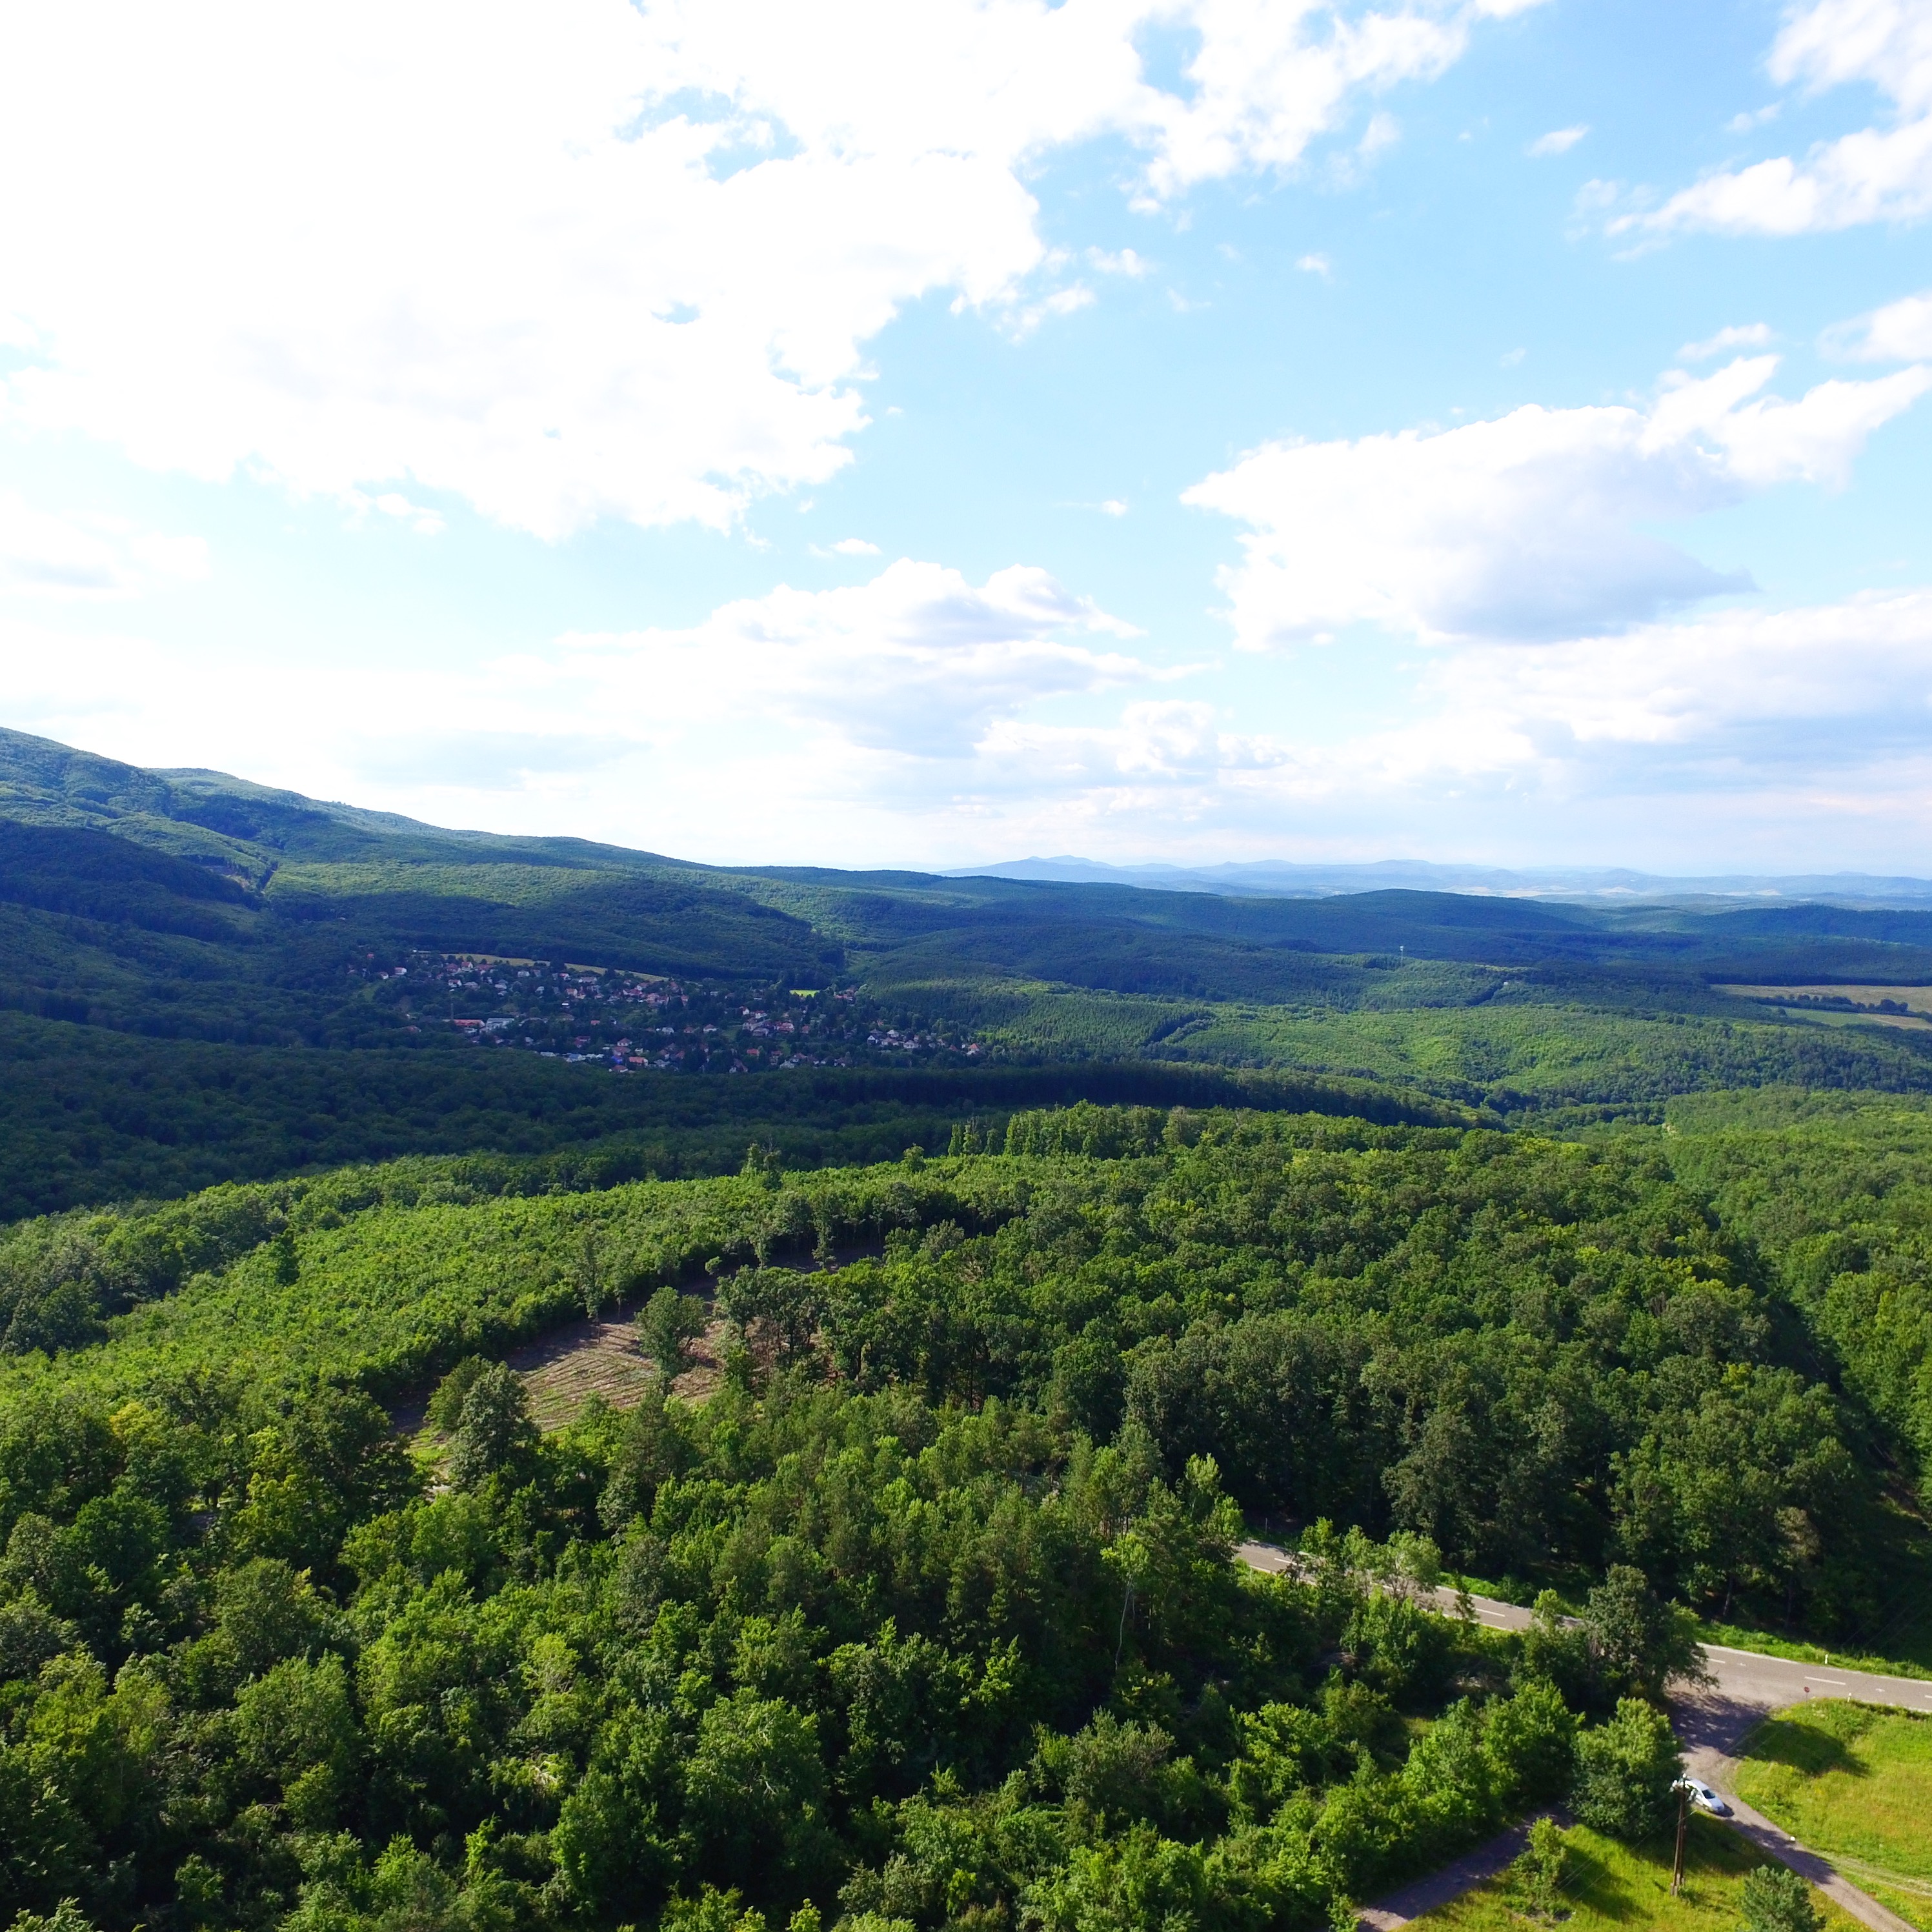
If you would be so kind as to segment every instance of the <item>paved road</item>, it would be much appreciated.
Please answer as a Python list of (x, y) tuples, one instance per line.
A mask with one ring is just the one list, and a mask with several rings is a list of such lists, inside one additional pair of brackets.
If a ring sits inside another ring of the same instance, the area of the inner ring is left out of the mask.
[(1766, 1852), (1798, 1872), (1875, 1932), (1913, 1932), (1910, 1924), (1834, 1870), (1824, 1857), (1800, 1844), (1736, 1796), (1738, 1748), (1750, 1731), (1771, 1713), (1817, 1698), (1845, 1698), (1932, 1713), (1932, 1682), (1807, 1664), (1712, 1645), (1704, 1651), (1711, 1684), (1674, 1685), (1670, 1699), (1673, 1721), (1684, 1746), (1687, 1768), (1721, 1792), (1736, 1812), (1738, 1828)]
[[(1514, 1631), (1528, 1629), (1533, 1618), (1528, 1609), (1473, 1594), (1466, 1601), (1475, 1621), (1489, 1628)], [(1298, 1574), (1301, 1568), (1300, 1558), (1274, 1545), (1250, 1540), (1236, 1545), (1236, 1557), (1249, 1568), (1270, 1574)], [(1462, 1600), (1455, 1591), (1443, 1588), (1424, 1593), (1420, 1600), (1444, 1616), (1457, 1616)]]
[[(1798, 1872), (1875, 1932), (1914, 1932), (1908, 1923), (1842, 1876), (1823, 1857), (1800, 1844), (1736, 1797), (1736, 1750), (1750, 1730), (1771, 1713), (1818, 1697), (1846, 1698), (1932, 1713), (1932, 1682), (1798, 1662), (1713, 1645), (1704, 1651), (1710, 1682), (1673, 1685), (1670, 1703), (1689, 1771), (1722, 1793), (1735, 1812), (1736, 1827), (1768, 1853)], [(1520, 1832), (1505, 1834), (1449, 1867), (1364, 1910), (1360, 1923), (1375, 1932), (1393, 1932), (1507, 1866), (1520, 1843)], [(1472, 1596), (1467, 1606), (1477, 1621), (1490, 1628), (1517, 1631), (1529, 1627), (1532, 1613), (1520, 1606)], [(1299, 1567), (1294, 1556), (1271, 1545), (1250, 1541), (1238, 1545), (1236, 1556), (1246, 1566), (1272, 1574), (1292, 1574)], [(1457, 1614), (1460, 1601), (1455, 1592), (1441, 1589), (1424, 1599), (1445, 1615)]]

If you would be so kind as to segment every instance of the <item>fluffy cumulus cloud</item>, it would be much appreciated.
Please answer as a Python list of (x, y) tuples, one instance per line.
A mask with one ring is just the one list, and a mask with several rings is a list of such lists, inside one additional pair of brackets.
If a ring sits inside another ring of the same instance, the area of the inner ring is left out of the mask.
[(1688, 362), (1708, 361), (1718, 356), (1740, 349), (1760, 348), (1768, 345), (1774, 338), (1768, 324), (1758, 322), (1745, 325), (1729, 326), (1721, 328), (1707, 338), (1683, 345), (1678, 352), (1679, 359)]
[(739, 716), (775, 722), (856, 748), (906, 758), (958, 758), (970, 753), (993, 725), (1042, 700), (1142, 681), (1149, 674), (1138, 657), (1080, 640), (1095, 635), (1130, 638), (1132, 628), (1069, 592), (1041, 569), (1014, 566), (974, 587), (958, 572), (935, 565), (901, 560), (866, 585), (815, 592), (782, 586), (764, 596), (728, 603), (692, 629), (566, 638), (556, 670), (563, 681), (594, 688), (598, 710), (685, 727), (712, 716), (722, 688)]
[[(0, 656), (10, 664), (10, 722), (136, 760), (196, 762), (451, 823), (593, 835), (700, 859), (850, 864), (971, 862), (1024, 850), (1079, 850), (1112, 858), (1424, 855), (1639, 863), (1666, 870), (1757, 859), (1768, 870), (1855, 863), (1918, 871), (1932, 820), (1932, 591), (1637, 626), (1618, 636), (1462, 646), (1424, 659), (1405, 722), (1343, 733), (1275, 736), (1251, 721), (1292, 710), (1246, 700), (1209, 666), (1172, 691), (1124, 643), (1112, 620), (1036, 570), (1010, 568), (977, 585), (936, 566), (901, 561), (862, 586), (741, 601), (687, 630), (574, 638), (452, 674), (398, 670), (376, 712), (352, 683), (328, 686), (268, 659), (196, 662), (126, 634), (93, 637), (84, 687), (71, 676), (72, 638), (0, 608)], [(1289, 682), (1297, 658), (1240, 663)], [(286, 723), (265, 742), (265, 715)]]
[(1653, 619), (1672, 606), (1748, 586), (1748, 579), (1715, 569), (1638, 526), (1694, 515), (1738, 502), (1750, 490), (1795, 478), (1837, 485), (1867, 436), (1932, 384), (1932, 372), (1916, 365), (1870, 382), (1827, 381), (1792, 401), (1763, 393), (1778, 358), (1741, 358), (1701, 380), (1672, 372), (1651, 407), (1521, 408), (1504, 417), (1452, 429), (1265, 446), (1188, 490), (1184, 500), (1245, 524), (1241, 562), (1222, 573), (1238, 643), (1250, 650), (1330, 635), (1346, 624), (1369, 621), (1429, 642), (1468, 639), (1534, 640), (1594, 634)]
[[(1016, 724), (987, 745), (981, 796), (1002, 818), (1091, 850), (1385, 854), (1391, 831), (1408, 849), (1446, 858), (1502, 841), (1519, 856), (1645, 863), (1664, 870), (1753, 855), (1770, 870), (1862, 862), (1922, 871), (1923, 840), (1932, 821), (1932, 591), (1770, 612), (1731, 610), (1692, 622), (1641, 626), (1619, 637), (1465, 647), (1425, 668), (1410, 722), (1314, 743), (1231, 734), (1217, 709), (1202, 702), (1136, 700), (1112, 728), (1048, 732)], [(1024, 772), (1009, 806), (996, 784)], [(1702, 849), (1686, 850), (1686, 827), (1694, 825)]]
[(1638, 760), (1658, 776), (1730, 788), (1743, 778), (1759, 783), (1771, 772), (1847, 775), (1888, 753), (1932, 755), (1932, 591), (1865, 596), (1839, 604), (1770, 611), (1732, 610), (1689, 622), (1645, 626), (1616, 639), (1574, 640), (1526, 650), (1492, 646), (1460, 652), (1424, 682), (1441, 710), (1425, 734), (1443, 762), (1456, 761), (1472, 721), (1484, 721), (1477, 739), (1492, 743), (1513, 737), (1516, 760), (1622, 775)]
[(1426, 664), (1406, 723), (1298, 742), (1234, 727), (1224, 691), (1178, 698), (1131, 696), (1109, 719), (1052, 726), (1020, 715), (994, 724), (967, 765), (944, 771), (943, 784), (895, 794), (894, 806), (928, 839), (977, 836), (992, 850), (1080, 850), (1112, 856), (1387, 854), (1391, 836), (1405, 849), (1445, 858), (1497, 846), (1535, 858), (1643, 863), (1665, 870), (1752, 856), (1771, 870), (1848, 862), (1922, 871), (1923, 840), (1932, 824), (1932, 591), (1774, 611), (1730, 610), (1694, 621), (1641, 625), (1618, 637), (1465, 646)]
[[(1291, 167), (1365, 96), (1444, 70), (1480, 20), (1534, 0), (834, 0), (808, 8), (776, 0), (566, 0), (538, 10), (492, 0), (290, 10), (215, 0), (186, 14), (108, 0), (98, 7), (12, 10), (0, 34), (0, 335), (21, 360), (0, 404), (14, 420), (106, 439), (145, 464), (221, 478), (244, 467), (301, 491), (399, 497), (424, 523), (407, 490), (447, 493), (502, 523), (554, 538), (600, 518), (728, 524), (752, 494), (818, 482), (841, 466), (862, 422), (863, 346), (904, 304), (933, 291), (1040, 321), (1088, 298), (1036, 285), (1048, 261), (1024, 173), (1048, 151), (1106, 136), (1131, 144), (1142, 198), (1160, 199), (1234, 170)], [(1178, 92), (1151, 82), (1140, 50), (1154, 28), (1192, 30), (1196, 44)]]
[(1767, 66), (1774, 82), (1814, 94), (1850, 83), (1864, 83), (1884, 100), (1888, 111), (1882, 122), (1814, 146), (1804, 156), (1780, 155), (1739, 168), (1717, 171), (1651, 209), (1622, 214), (1611, 222), (1612, 232), (1690, 230), (1780, 236), (1837, 230), (1875, 221), (1912, 221), (1932, 212), (1932, 4), (1927, 0), (1815, 0), (1792, 9), (1774, 43)]
[(1732, 610), (1693, 622), (1642, 626), (1622, 637), (1458, 650), (1425, 674), (1414, 722), (1304, 753), (1268, 781), (1283, 808), (1334, 813), (1341, 821), (1414, 826), (1424, 810), (1442, 853), (1501, 836), (1508, 848), (1547, 858), (1639, 862), (1668, 872), (1715, 861), (1781, 871), (1854, 865), (1922, 872), (1924, 841), (1932, 825), (1932, 591), (1770, 612)]
[(42, 597), (91, 601), (127, 598), (166, 584), (200, 580), (209, 572), (206, 546), (199, 537), (165, 536), (137, 528), (124, 519), (99, 515), (64, 516), (32, 506), (14, 493), (0, 494), (0, 590)]
[(1932, 290), (1926, 290), (1892, 303), (1826, 332), (1824, 345), (1828, 352), (1856, 361), (1890, 362), (1932, 359)]
[[(32, 620), (0, 620), (10, 720), (140, 761), (210, 763), (334, 796), (368, 796), (370, 784), (410, 790), (405, 808), (431, 811), (436, 794), (572, 793), (584, 774), (628, 760), (642, 761), (626, 780), (690, 787), (720, 765), (801, 756), (819, 767), (807, 791), (862, 791), (884, 771), (973, 759), (998, 731), (1052, 701), (1144, 686), (1163, 676), (1125, 646), (1138, 634), (1033, 566), (1010, 566), (976, 586), (954, 569), (902, 559), (864, 584), (817, 592), (789, 588), (726, 604), (689, 628), (566, 635), (529, 652), (502, 655), (458, 672), (400, 664), (384, 675), (382, 704), (370, 706), (366, 676), (314, 681), (302, 665), (260, 655), (184, 676), (181, 656), (124, 636), (96, 635), (82, 646), (94, 674), (75, 679), (73, 650), (50, 651)], [(274, 743), (261, 742), (260, 718), (279, 721)], [(752, 788), (762, 800), (776, 795), (769, 772)]]

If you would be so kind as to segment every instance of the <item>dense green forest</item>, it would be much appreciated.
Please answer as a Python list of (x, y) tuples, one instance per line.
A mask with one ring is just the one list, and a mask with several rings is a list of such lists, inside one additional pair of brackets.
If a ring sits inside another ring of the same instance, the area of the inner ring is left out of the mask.
[[(0, 1910), (76, 1908), (100, 1927), (765, 1926), (1310, 1928), (1552, 1796), (1633, 1837), (1666, 1816), (1675, 1749), (1651, 1699), (1687, 1640), (1668, 1600), (1836, 1634), (1880, 1617), (1889, 1558), (1915, 1532), (1897, 1486), (1916, 1466), (1910, 1432), (1840, 1376), (1831, 1334), (1672, 1166), (1679, 1133), (1592, 1144), (1301, 1114), (1084, 1106), (961, 1126), (947, 1154), (797, 1172), (757, 1148), (733, 1177), (647, 1182), (509, 1156), (426, 1158), (22, 1222), (0, 1242)], [(636, 1307), (668, 1373), (700, 1294), (720, 1319), (724, 1379), (701, 1400), (648, 1384), (638, 1404), (538, 1436), (505, 1352), (586, 1308)], [(1420, 1607), (1440, 1562), (1564, 1586), (1586, 1616), (1506, 1639)], [(1267, 1579), (1228, 1560), (1245, 1510), (1302, 1535), (1300, 1574)], [(385, 1411), (434, 1390), (431, 1430), (410, 1444)]]
[(1470, 1110), (1426, 1094), (1346, 1078), (1149, 1063), (1004, 1065), (943, 1071), (875, 1067), (799, 1069), (737, 1080), (652, 1072), (622, 1076), (513, 1052), (434, 1054), (380, 1049), (318, 1052), (194, 1042), (160, 1042), (0, 1013), (0, 1221), (76, 1205), (175, 1196), (228, 1178), (266, 1178), (422, 1152), (550, 1154), (566, 1174), (590, 1162), (634, 1178), (734, 1172), (749, 1140), (772, 1146), (796, 1166), (878, 1160), (912, 1144), (943, 1147), (960, 1121), (1079, 1098), (1160, 1104), (1235, 1104), (1350, 1114), (1390, 1121), (1467, 1120)]
[[(145, 772), (15, 732), (0, 735), (0, 1218), (421, 1153), (628, 1148), (636, 1174), (728, 1172), (754, 1137), (799, 1163), (872, 1160), (990, 1111), (1073, 1100), (1327, 1106), (1336, 1095), (1378, 1118), (1474, 1118), (1568, 1132), (1604, 1121), (1658, 1122), (1673, 1095), (1769, 1084), (1848, 1090), (1932, 1092), (1932, 1022), (1781, 1009), (1724, 993), (1728, 985), (1932, 980), (1932, 914), (1820, 906), (1600, 908), (1408, 891), (1293, 899), (916, 874), (707, 867), (587, 842), (455, 832), (200, 772)], [(644, 1040), (600, 988), (673, 988)], [(789, 1001), (783, 1051), (761, 1027)], [(845, 1019), (802, 1024), (812, 1000)], [(754, 1093), (716, 1091), (736, 1073)]]
[[(1245, 1508), (1428, 1534), (1457, 1566), (1488, 1575), (1598, 1572), (1619, 1551), (1700, 1604), (1752, 1602), (1826, 1629), (1870, 1615), (1871, 1540), (1886, 1530), (1879, 1494), (1856, 1473), (1881, 1438), (1915, 1454), (1910, 1412), (1835, 1394), (1823, 1348), (1838, 1348), (1655, 1145), (1575, 1144), (1455, 1128), (1378, 1127), (1359, 1120), (1084, 1106), (1012, 1117), (994, 1156), (969, 1154), (777, 1177), (776, 1156), (731, 1178), (666, 1184), (562, 1174), (552, 1164), (465, 1156), (218, 1190), (163, 1208), (76, 1213), (18, 1225), (0, 1251), (1, 1389), (143, 1398), (154, 1377), (230, 1369), (258, 1389), (332, 1378), (392, 1401), (478, 1348), (500, 1353), (583, 1306), (751, 1268), (754, 1292), (806, 1298), (791, 1328), (812, 1336), (842, 1382), (912, 1386), (934, 1406), (999, 1400), (1058, 1409), (1096, 1441), (1133, 1419), (1179, 1468), (1192, 1454), (1214, 1456)], [(857, 1246), (863, 1252), (829, 1274), (796, 1268)], [(1728, 1456), (1772, 1459), (1720, 1482)]]
[(1932, 1471), (1932, 1108), (1919, 1098), (1780, 1090), (1672, 1102), (1669, 1142), (1673, 1168), (1751, 1247), (1779, 1292), (1802, 1316), (1840, 1371), (1846, 1392), (1910, 1450), (1912, 1466)]
[[(581, 842), (452, 832), (201, 772), (146, 772), (0, 734), (0, 1910), (29, 1932), (574, 1932), (629, 1925), (691, 1932), (1312, 1932), (1547, 1799), (1631, 1838), (1665, 1821), (1676, 1750), (1658, 1700), (1703, 1618), (1895, 1654), (1922, 1642), (1932, 1435), (1932, 1023), (1774, 992), (1932, 981), (1932, 916), (1834, 907), (1603, 908), (1399, 891), (1299, 900), (922, 875), (710, 868)], [(543, 1435), (509, 1358), (586, 1316), (638, 1317), (623, 1408), (592, 1400)], [(1541, 1604), (1528, 1634), (1504, 1638), (1423, 1606), (1443, 1564)], [(1244, 1523), (1300, 1543), (1300, 1568), (1266, 1577), (1232, 1560)]]

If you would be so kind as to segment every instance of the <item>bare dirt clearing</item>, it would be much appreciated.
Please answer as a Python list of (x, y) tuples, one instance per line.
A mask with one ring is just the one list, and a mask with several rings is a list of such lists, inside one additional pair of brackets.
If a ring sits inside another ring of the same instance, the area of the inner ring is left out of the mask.
[(636, 1406), (656, 1372), (655, 1365), (638, 1349), (635, 1329), (628, 1319), (596, 1320), (579, 1319), (513, 1352), (506, 1360), (522, 1380), (530, 1396), (532, 1418), (546, 1433), (567, 1425), (594, 1395), (619, 1410)]
[[(545, 1433), (564, 1427), (574, 1420), (593, 1396), (599, 1396), (613, 1409), (623, 1411), (637, 1405), (658, 1372), (655, 1364), (640, 1352), (631, 1320), (577, 1321), (513, 1353), (506, 1359), (529, 1390), (532, 1419)], [(690, 1365), (672, 1382), (672, 1392), (687, 1400), (701, 1400), (712, 1393), (722, 1380), (722, 1352), (726, 1324), (714, 1319), (689, 1349)]]

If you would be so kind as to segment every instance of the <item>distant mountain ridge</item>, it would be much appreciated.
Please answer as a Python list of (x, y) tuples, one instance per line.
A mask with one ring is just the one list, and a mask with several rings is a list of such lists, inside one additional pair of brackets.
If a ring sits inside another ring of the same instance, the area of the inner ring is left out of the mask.
[(1326, 864), (1262, 860), (1187, 866), (1160, 862), (1123, 866), (1067, 854), (930, 872), (760, 866), (720, 866), (574, 837), (500, 834), (439, 826), (396, 814), (316, 799), (203, 768), (140, 768), (33, 735), (0, 728), (0, 820), (100, 830), (230, 874), (259, 890), (284, 861), (476, 863), (495, 861), (544, 867), (834, 886), (917, 889), (966, 880), (1102, 886), (1225, 898), (1306, 899), (1396, 892), (1567, 902), (1600, 906), (1676, 904), (1726, 910), (1805, 903), (1918, 910), (1932, 908), (1932, 879), (1856, 874), (1666, 875), (1619, 868), (1504, 868), (1403, 860)]
[(1400, 860), (1349, 864), (1318, 864), (1264, 860), (1188, 867), (1158, 862), (1120, 866), (1070, 855), (1047, 858), (1035, 857), (947, 871), (948, 878), (992, 878), (1047, 883), (1117, 884), (1144, 890), (1213, 892), (1232, 896), (1315, 898), (1402, 890), (1482, 896), (1604, 902), (1820, 903), (1912, 908), (1932, 905), (1932, 879), (1861, 874), (1660, 875), (1625, 868), (1543, 868), (1517, 869)]
[[(209, 919), (265, 937), (345, 922), (390, 944), (584, 960), (652, 970), (811, 983), (827, 971), (905, 984), (992, 975), (1126, 994), (1267, 1000), (1323, 996), (1366, 969), (1317, 962), (1380, 955), (1547, 968), (1555, 962), (1746, 980), (1932, 975), (1932, 881), (1840, 874), (1820, 879), (1667, 879), (1630, 870), (1519, 870), (1400, 861), (1311, 866), (1264, 860), (1202, 867), (1116, 867), (1080, 858), (1035, 859), (948, 874), (775, 866), (716, 866), (580, 838), (456, 830), (202, 770), (144, 769), (0, 728), (0, 818), (20, 827), (0, 867), (0, 903), (78, 908), (64, 878), (85, 876), (100, 916), (122, 889), (126, 922), (200, 932)], [(222, 910), (184, 884), (190, 872), (231, 880), (247, 902)], [(88, 842), (146, 849), (182, 868), (175, 874), (136, 867)]]
[(530, 865), (622, 870), (708, 870), (642, 851), (577, 838), (507, 836), (436, 826), (400, 815), (315, 798), (202, 768), (141, 768), (22, 732), (0, 728), (0, 818), (30, 824), (98, 830), (236, 875), (259, 887), (284, 859), (340, 862), (379, 858), (411, 862), (471, 862), (494, 859)]
[[(0, 728), (0, 1216), (409, 1151), (481, 1148), (535, 1154), (620, 1138), (635, 1172), (702, 1172), (739, 1166), (752, 1142), (811, 1160), (934, 1146), (985, 1109), (1085, 1097), (1171, 1107), (1210, 1091), (1382, 1118), (1558, 1122), (1660, 1114), (1673, 1094), (1742, 1086), (1932, 1092), (1932, 1021), (1902, 988), (1932, 988), (1932, 886), (1919, 880), (1664, 880), (1642, 873), (1427, 866), (1119, 867), (1061, 858), (956, 874), (776, 866), (712, 866), (586, 840), (452, 830), (200, 770), (146, 770)], [(826, 1061), (745, 1027), (837, 988), (868, 1016)], [(586, 998), (586, 968), (678, 980), (679, 1023)], [(590, 1051), (599, 1026), (628, 1057), (620, 1080)], [(470, 967), (481, 956), (532, 982), (528, 994)]]

